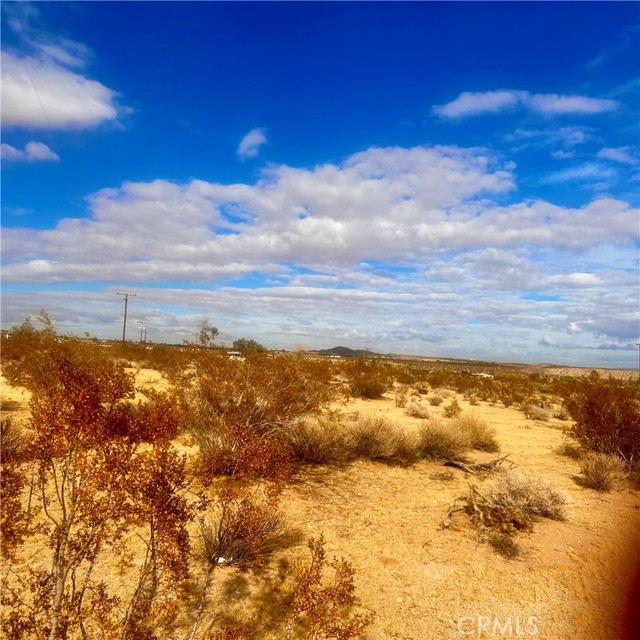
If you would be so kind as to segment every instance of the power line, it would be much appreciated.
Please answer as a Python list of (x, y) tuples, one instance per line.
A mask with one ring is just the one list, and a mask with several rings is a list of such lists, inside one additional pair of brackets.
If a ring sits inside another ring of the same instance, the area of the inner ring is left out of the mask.
[(128, 301), (129, 297), (136, 297), (138, 294), (128, 293), (117, 293), (116, 295), (124, 297), (124, 315), (123, 330), (122, 343), (125, 344), (126, 329), (127, 313)]
[(45, 109), (42, 101), (34, 83), (25, 60), (23, 58), (23, 64), (28, 77), (30, 81), (32, 87), (44, 114), (47, 121), (50, 127), (53, 128), (52, 124)]

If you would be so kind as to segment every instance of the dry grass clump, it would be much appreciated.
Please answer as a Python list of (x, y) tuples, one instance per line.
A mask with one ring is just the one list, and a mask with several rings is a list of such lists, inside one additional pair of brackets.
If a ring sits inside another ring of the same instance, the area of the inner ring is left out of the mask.
[(439, 394), (435, 394), (428, 397), (428, 401), (431, 406), (437, 406), (441, 405), (444, 400), (443, 396)]
[(557, 520), (565, 519), (566, 500), (562, 494), (545, 481), (517, 471), (508, 471), (498, 476), (487, 485), (484, 491), (484, 497), (489, 504), (508, 509), (527, 518), (542, 517)]
[(259, 566), (270, 553), (284, 546), (289, 537), (283, 517), (277, 509), (273, 499), (250, 496), (225, 496), (216, 506), (214, 511), (200, 521), (199, 539), (200, 555), (212, 567), (221, 564), (245, 569)]
[(444, 416), (448, 418), (453, 418), (457, 416), (461, 413), (462, 409), (459, 404), (456, 398), (452, 398), (448, 404), (444, 406)]
[(341, 464), (356, 457), (356, 441), (353, 431), (338, 420), (330, 420), (326, 418), (311, 418), (298, 422), (292, 426), (288, 433), (288, 439), (294, 459), (299, 462), (309, 464)]
[(0, 421), (0, 455), (2, 462), (7, 463), (21, 460), (28, 443), (28, 439), (24, 428), (11, 417), (3, 417)]
[(355, 449), (359, 457), (375, 460), (408, 463), (415, 461), (419, 456), (418, 438), (414, 434), (394, 423), (384, 416), (364, 415), (359, 417), (352, 428), (355, 441)]
[(418, 432), (419, 451), (422, 457), (436, 461), (464, 459), (465, 455), (471, 448), (471, 441), (469, 435), (454, 423), (447, 423), (437, 420), (431, 420), (420, 425)]
[(462, 431), (468, 434), (472, 448), (475, 449), (493, 453), (498, 452), (500, 448), (495, 436), (495, 430), (489, 426), (487, 422), (475, 413), (458, 415), (454, 420), (454, 425)]
[(582, 459), (580, 466), (580, 482), (582, 485), (600, 492), (610, 492), (620, 478), (624, 471), (624, 464), (622, 460), (616, 456), (602, 453), (590, 452)]
[(555, 451), (558, 455), (561, 455), (577, 461), (583, 458), (584, 452), (580, 446), (576, 443), (566, 438), (565, 438), (560, 446), (559, 445)]
[(545, 422), (549, 420), (551, 416), (551, 412), (549, 410), (542, 407), (530, 404), (528, 404), (523, 407), (523, 411), (527, 419), (530, 419)]
[(422, 419), (428, 419), (430, 416), (429, 409), (418, 400), (413, 399), (407, 403), (405, 407), (405, 411), (409, 416)]

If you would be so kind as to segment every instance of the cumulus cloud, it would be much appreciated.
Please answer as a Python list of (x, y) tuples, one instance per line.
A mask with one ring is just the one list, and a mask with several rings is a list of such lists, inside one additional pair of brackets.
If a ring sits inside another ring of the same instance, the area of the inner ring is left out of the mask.
[(500, 113), (518, 108), (522, 108), (545, 116), (564, 115), (591, 115), (604, 113), (616, 110), (619, 106), (616, 101), (609, 99), (594, 98), (578, 95), (539, 94), (516, 90), (506, 89), (496, 91), (474, 92), (464, 92), (451, 102), (433, 107), (433, 113), (441, 118), (455, 120), (479, 115)]
[(46, 144), (33, 141), (26, 144), (23, 150), (18, 149), (6, 143), (2, 143), (1, 150), (2, 160), (9, 162), (18, 162), (59, 161), (59, 156), (50, 149)]
[(260, 147), (267, 143), (267, 140), (265, 130), (261, 128), (254, 128), (244, 136), (239, 145), (236, 153), (241, 160), (245, 160), (257, 157), (260, 151)]
[(84, 45), (63, 40), (60, 44), (38, 44), (34, 54), (28, 55), (2, 50), (2, 126), (17, 128), (59, 130), (92, 128), (102, 123), (116, 120), (119, 114), (115, 92), (99, 82), (91, 79), (75, 70), (84, 66), (89, 52)]
[[(409, 351), (424, 350), (424, 337), (433, 345), (445, 345), (449, 355), (471, 356), (462, 345), (475, 341), (474, 324), (481, 323), (484, 344), (493, 357), (516, 357), (521, 342), (535, 345), (541, 334), (562, 338), (568, 334), (583, 342), (586, 334), (615, 341), (627, 336), (637, 311), (633, 303), (638, 271), (635, 267), (638, 210), (620, 199), (601, 197), (573, 209), (540, 200), (505, 202), (515, 191), (514, 167), (481, 148), (433, 147), (371, 148), (346, 158), (344, 162), (305, 169), (285, 165), (268, 167), (254, 183), (224, 184), (195, 180), (180, 184), (159, 180), (105, 189), (88, 196), (88, 217), (63, 219), (52, 229), (6, 228), (2, 235), (3, 278), (6, 283), (138, 282), (137, 292), (151, 304), (200, 312), (215, 308), (217, 323), (249, 336), (252, 320), (259, 316), (265, 343), (284, 346), (301, 332), (317, 346), (325, 339), (361, 344), (401, 344)], [(146, 286), (145, 283), (190, 282), (185, 290)], [(230, 285), (251, 276), (252, 286)], [(625, 323), (611, 323), (611, 308)], [(246, 314), (246, 322), (238, 319), (238, 308)]]

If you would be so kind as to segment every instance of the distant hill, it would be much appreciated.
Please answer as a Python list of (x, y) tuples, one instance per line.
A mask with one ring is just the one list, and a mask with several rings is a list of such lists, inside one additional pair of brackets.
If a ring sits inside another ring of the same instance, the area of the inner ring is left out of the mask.
[(331, 356), (352, 357), (371, 356), (375, 356), (379, 355), (366, 350), (356, 350), (343, 346), (337, 346), (330, 349), (317, 350), (313, 352), (322, 355)]

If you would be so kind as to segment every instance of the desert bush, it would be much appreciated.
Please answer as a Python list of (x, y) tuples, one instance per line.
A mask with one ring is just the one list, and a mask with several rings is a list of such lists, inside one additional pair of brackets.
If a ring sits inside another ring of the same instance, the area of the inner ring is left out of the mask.
[(422, 419), (428, 419), (430, 415), (428, 408), (419, 401), (417, 400), (410, 400), (405, 407), (405, 411), (409, 416)]
[(557, 419), (562, 421), (566, 421), (570, 419), (570, 415), (568, 411), (565, 406), (561, 406), (556, 408), (553, 412), (553, 417)]
[(386, 363), (371, 359), (358, 358), (342, 363), (342, 372), (347, 379), (352, 396), (357, 398), (372, 399), (380, 398), (392, 386), (394, 379), (394, 373), (392, 367)]
[(515, 541), (512, 536), (507, 533), (500, 533), (492, 532), (487, 536), (487, 541), (498, 554), (508, 559), (514, 559), (521, 554), (521, 548)]
[(491, 428), (485, 420), (474, 413), (468, 414), (461, 414), (454, 418), (454, 427), (469, 435), (470, 446), (474, 449), (495, 453), (500, 450), (499, 444), (497, 443), (495, 435), (495, 429)]
[(444, 406), (444, 416), (448, 418), (453, 418), (457, 416), (461, 413), (462, 409), (459, 404), (456, 398), (452, 398), (448, 404)]
[(308, 464), (338, 464), (353, 459), (356, 454), (356, 444), (353, 432), (340, 419), (332, 418), (318, 417), (301, 420), (291, 426), (287, 435), (293, 458), (296, 461)]
[(576, 442), (564, 437), (562, 442), (556, 450), (556, 453), (574, 460), (579, 460), (583, 457), (584, 453), (580, 446)]
[(533, 404), (525, 404), (523, 408), (524, 413), (526, 418), (529, 419), (545, 422), (549, 420), (551, 416), (551, 412), (547, 409)]
[(437, 461), (456, 460), (462, 460), (471, 448), (471, 443), (469, 434), (463, 431), (453, 423), (447, 423), (433, 419), (420, 425), (418, 432), (418, 446), (421, 457)]
[[(331, 563), (327, 563), (324, 547), (324, 540), (322, 536), (318, 539), (309, 541), (309, 548), (311, 552), (311, 565), (307, 568), (298, 569), (291, 610), (286, 623), (285, 640), (291, 640), (295, 637), (312, 638), (316, 640), (345, 640), (361, 637), (374, 618), (372, 613), (356, 613), (352, 610), (360, 604), (355, 594), (354, 571), (351, 565), (343, 559), (334, 559)], [(327, 584), (324, 574), (329, 566), (334, 572), (333, 580)]]
[(418, 459), (418, 442), (414, 434), (392, 422), (387, 417), (367, 414), (359, 417), (352, 428), (355, 442), (355, 449), (359, 457), (390, 462), (394, 461), (408, 463)]
[(444, 400), (444, 397), (438, 394), (435, 394), (428, 397), (428, 401), (431, 406), (437, 406), (441, 405)]
[(517, 515), (522, 515), (523, 519), (541, 517), (557, 520), (565, 519), (566, 501), (563, 495), (551, 486), (548, 482), (517, 471), (506, 471), (498, 476), (485, 487), (483, 493), (485, 498), (490, 505), (511, 510)]
[(640, 385), (613, 380), (604, 381), (595, 376), (582, 382), (580, 389), (572, 393), (565, 401), (565, 405), (575, 423), (571, 433), (584, 448), (591, 451), (619, 456), (628, 462), (632, 462), (640, 458)]
[(594, 452), (588, 452), (581, 460), (580, 464), (581, 484), (599, 492), (610, 492), (623, 473), (624, 469), (624, 463), (619, 457), (607, 454)]
[(394, 392), (394, 396), (395, 406), (399, 408), (403, 408), (406, 406), (408, 399), (408, 385), (402, 384), (396, 388)]

